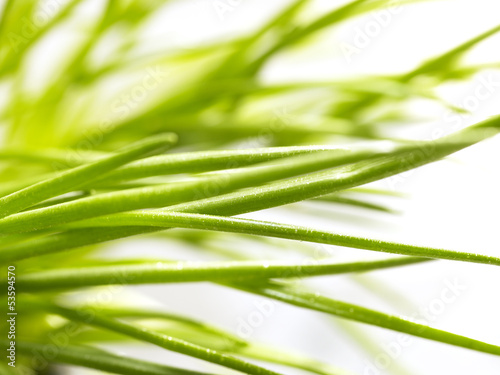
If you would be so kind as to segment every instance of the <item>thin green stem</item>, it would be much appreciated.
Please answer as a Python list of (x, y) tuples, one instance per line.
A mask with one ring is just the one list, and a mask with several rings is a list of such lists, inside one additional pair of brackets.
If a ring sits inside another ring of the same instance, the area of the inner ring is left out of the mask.
[(500, 346), (490, 344), (459, 335), (437, 329), (405, 319), (383, 313), (356, 305), (335, 300), (322, 296), (317, 293), (312, 293), (303, 291), (296, 287), (289, 287), (277, 284), (268, 284), (263, 286), (238, 284), (234, 287), (264, 296), (303, 308), (319, 311), (339, 317), (404, 333), (477, 351), (500, 356)]
[(175, 263), (158, 262), (153, 264), (119, 265), (61, 269), (24, 274), (18, 277), (17, 286), (26, 292), (69, 289), (77, 287), (85, 287), (99, 285), (122, 284), (171, 283), (255, 279), (284, 278), (297, 278), (339, 274), (354, 272), (363, 272), (424, 262), (430, 260), (423, 258), (404, 257), (374, 261), (343, 263), (327, 262), (322, 261), (311, 264), (307, 262), (292, 263), (257, 261), (223, 262), (179, 262)]
[(3, 218), (42, 201), (74, 190), (93, 180), (98, 178), (114, 169), (141, 157), (163, 152), (172, 146), (176, 142), (177, 138), (174, 134), (169, 133), (165, 135), (155, 136), (132, 145), (115, 155), (110, 156), (98, 161), (88, 164), (63, 172), (56, 177), (40, 182), (4, 197), (0, 199), (0, 218)]
[(166, 335), (161, 334), (113, 319), (98, 315), (92, 310), (75, 309), (67, 308), (62, 306), (44, 303), (40, 302), (38, 307), (50, 312), (61, 316), (73, 321), (78, 322), (108, 330), (127, 336), (134, 338), (143, 342), (147, 342), (165, 349), (213, 363), (238, 371), (248, 374), (255, 375), (280, 375), (278, 373), (250, 363), (232, 356), (228, 355), (206, 348)]
[(21, 341), (16, 341), (16, 349), (22, 354), (31, 356), (35, 353), (51, 353), (51, 360), (62, 363), (94, 369), (115, 374), (130, 375), (208, 375), (210, 374), (200, 372), (187, 370), (134, 359), (129, 357), (119, 356), (97, 348), (71, 345), (65, 346), (57, 346), (51, 343), (47, 344)]
[(468, 252), (461, 252), (435, 248), (411, 245), (345, 235), (298, 226), (271, 222), (239, 218), (172, 212), (157, 212), (145, 211), (116, 214), (108, 217), (98, 218), (75, 224), (92, 227), (143, 226), (174, 228), (186, 228), (255, 235), (339, 246), (397, 254), (431, 258), (470, 262), (494, 265), (500, 265), (500, 258)]

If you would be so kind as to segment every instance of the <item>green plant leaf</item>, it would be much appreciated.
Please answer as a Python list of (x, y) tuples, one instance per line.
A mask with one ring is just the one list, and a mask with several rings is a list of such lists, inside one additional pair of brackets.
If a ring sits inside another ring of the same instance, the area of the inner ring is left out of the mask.
[(16, 347), (21, 354), (30, 355), (34, 352), (43, 353), (47, 351), (54, 352), (54, 356), (51, 360), (61, 363), (95, 369), (109, 373), (128, 375), (134, 375), (138, 374), (149, 375), (209, 375), (205, 373), (187, 370), (153, 363), (139, 360), (128, 357), (116, 355), (100, 349), (89, 347), (71, 345), (59, 347), (54, 351), (54, 345), (30, 342), (17, 341)]
[(363, 323), (385, 328), (423, 338), (495, 355), (500, 355), (500, 346), (490, 344), (430, 327), (426, 325), (413, 322), (409, 320), (386, 314), (359, 306), (331, 299), (318, 294), (300, 290), (299, 288), (276, 284), (270, 284), (262, 286), (246, 286), (237, 283), (236, 287), (264, 296), (307, 309), (314, 310), (337, 316), (345, 319), (354, 320)]
[(344, 263), (319, 261), (312, 264), (302, 262), (296, 263), (289, 263), (266, 261), (220, 262), (181, 262), (173, 263), (158, 262), (151, 264), (127, 265), (113, 265), (81, 268), (59, 269), (26, 274), (18, 277), (17, 284), (25, 292), (60, 290), (99, 285), (122, 284), (169, 283), (211, 281), (280, 278), (298, 278), (356, 272), (362, 272), (425, 262), (429, 259), (407, 257), (376, 261)]
[(93, 310), (77, 310), (55, 305), (44, 303), (39, 303), (37, 307), (71, 320), (79, 322), (115, 332), (132, 337), (143, 342), (147, 342), (165, 349), (210, 362), (248, 374), (257, 375), (277, 375), (278, 373), (250, 363), (240, 359), (206, 348), (201, 347), (170, 336), (160, 334), (146, 329), (142, 329), (130, 324), (95, 314)]
[(43, 181), (2, 198), (0, 198), (0, 218), (5, 217), (42, 201), (74, 190), (82, 186), (86, 183), (103, 175), (110, 171), (131, 161), (154, 153), (160, 153), (171, 147), (176, 140), (175, 134), (167, 134), (151, 138), (130, 146), (116, 155), (110, 156), (106, 158), (62, 173), (58, 177)]

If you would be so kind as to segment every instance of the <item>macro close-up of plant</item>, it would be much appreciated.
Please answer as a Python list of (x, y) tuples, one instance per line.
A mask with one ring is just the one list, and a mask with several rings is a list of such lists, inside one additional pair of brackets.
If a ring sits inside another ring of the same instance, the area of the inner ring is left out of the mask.
[(262, 1), (252, 0), (3, 0), (0, 19), (0, 186), (1, 344), (0, 375), (117, 374), (213, 375), (218, 374), (313, 374), (328, 375), (497, 374), (500, 370), (500, 335), (498, 295), (500, 256), (495, 242), (498, 204), (498, 136), (500, 129), (499, 26), (495, 24), (496, 2), (436, 0)]

